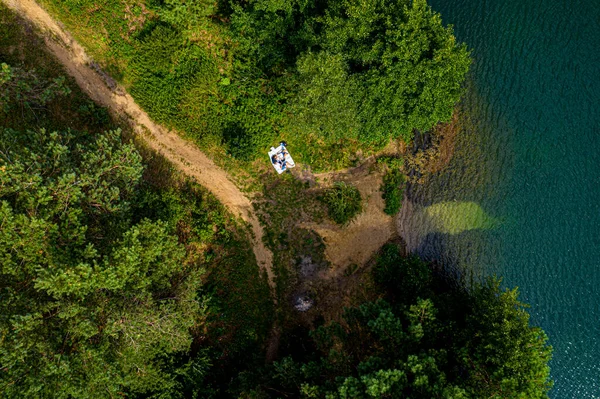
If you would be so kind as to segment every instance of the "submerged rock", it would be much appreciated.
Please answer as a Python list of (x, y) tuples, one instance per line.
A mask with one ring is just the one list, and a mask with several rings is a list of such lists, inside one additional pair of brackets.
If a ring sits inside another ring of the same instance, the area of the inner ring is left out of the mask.
[(424, 208), (425, 214), (428, 218), (433, 231), (448, 234), (459, 234), (465, 231), (478, 229), (485, 230), (495, 228), (500, 224), (499, 220), (487, 214), (481, 206), (474, 202), (459, 202), (451, 201), (433, 204)]

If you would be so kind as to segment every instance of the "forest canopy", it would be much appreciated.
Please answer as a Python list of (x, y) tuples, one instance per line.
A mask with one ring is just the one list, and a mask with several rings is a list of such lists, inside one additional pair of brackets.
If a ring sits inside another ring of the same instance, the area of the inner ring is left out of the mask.
[[(234, 219), (203, 189), (180, 176), (159, 157), (134, 144), (103, 109), (86, 98), (42, 49), (38, 39), (0, 5), (0, 266), (0, 389), (5, 397), (100, 398), (108, 397), (171, 398), (370, 398), (546, 398), (550, 386), (548, 362), (552, 353), (543, 330), (533, 326), (516, 290), (502, 290), (497, 280), (469, 284), (413, 257), (403, 257), (395, 244), (387, 245), (361, 273), (370, 295), (332, 320), (300, 318), (284, 300), (275, 309), (270, 289)], [(134, 18), (106, 25), (112, 53), (124, 62), (112, 66), (140, 101), (158, 120), (199, 138), (210, 131), (227, 145), (232, 156), (250, 160), (261, 138), (271, 138), (294, 126), (317, 137), (324, 145), (352, 139), (368, 145), (399, 136), (409, 139), (411, 129), (426, 129), (450, 112), (460, 93), (460, 84), (468, 66), (468, 53), (424, 2), (264, 2), (201, 3), (182, 0), (153, 0), (119, 11), (146, 18), (145, 24)], [(93, 1), (61, 2), (61, 7), (74, 7), (73, 19)], [(281, 341), (274, 362), (266, 360), (274, 336)], [(107, 7), (90, 16), (91, 25), (100, 22)], [(218, 31), (223, 35), (208, 47), (206, 37)], [(309, 234), (305, 244), (316, 249), (320, 244)], [(358, 212), (359, 205), (343, 209), (343, 215)], [(127, 1), (106, 1), (112, 7), (122, 7)], [(388, 99), (394, 107), (377, 107)]]

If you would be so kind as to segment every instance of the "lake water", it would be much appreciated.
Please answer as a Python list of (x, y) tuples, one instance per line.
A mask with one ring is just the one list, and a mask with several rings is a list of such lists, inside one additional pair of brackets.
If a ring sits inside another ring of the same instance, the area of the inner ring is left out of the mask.
[(531, 304), (532, 322), (544, 328), (555, 351), (551, 366), (555, 384), (551, 398), (600, 398), (600, 0), (430, 0), (432, 7), (441, 13), (445, 22), (454, 25), (456, 36), (470, 46), (474, 58), (468, 92), (464, 101), (464, 131), (458, 139), (453, 159), (445, 171), (408, 196), (411, 200), (402, 216), (409, 247), (428, 258), (436, 258), (481, 272), (503, 276), (505, 286), (519, 286), (522, 300)]

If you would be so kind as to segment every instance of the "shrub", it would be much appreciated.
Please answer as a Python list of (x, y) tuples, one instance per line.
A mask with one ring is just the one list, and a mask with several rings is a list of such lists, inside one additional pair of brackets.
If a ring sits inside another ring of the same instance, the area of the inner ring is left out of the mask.
[(356, 187), (349, 185), (344, 182), (336, 182), (334, 186), (326, 191), (323, 197), (323, 201), (327, 205), (330, 217), (338, 224), (346, 224), (362, 211), (362, 199), (360, 193)]
[(389, 169), (383, 179), (383, 183), (381, 188), (382, 196), (385, 201), (385, 205), (384, 212), (389, 215), (395, 215), (401, 208), (405, 180), (404, 176), (399, 169)]
[(180, 104), (186, 89), (193, 85), (196, 75), (201, 73), (212, 74), (214, 67), (205, 52), (200, 47), (187, 44), (181, 32), (170, 26), (162, 24), (158, 24), (136, 40), (136, 47), (130, 66), (133, 83), (130, 91), (134, 97), (148, 112), (158, 122), (170, 124), (177, 127), (186, 126), (187, 120), (182, 114)]

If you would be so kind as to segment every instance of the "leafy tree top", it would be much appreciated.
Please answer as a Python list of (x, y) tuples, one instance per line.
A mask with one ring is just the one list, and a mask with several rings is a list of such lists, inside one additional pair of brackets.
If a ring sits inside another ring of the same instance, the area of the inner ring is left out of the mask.
[(0, 128), (0, 353), (0, 381), (7, 397), (103, 397), (116, 394), (124, 388), (140, 392), (170, 385), (159, 358), (174, 352), (187, 350), (191, 342), (190, 329), (203, 318), (203, 305), (196, 295), (201, 271), (182, 268), (186, 252), (164, 222), (145, 219), (133, 225), (130, 212), (143, 169), (140, 156), (131, 144), (122, 144), (119, 131), (110, 132), (91, 138), (69, 132), (47, 132), (42, 129), (23, 132)]
[(232, 26), (240, 36), (239, 42), (242, 52), (268, 75), (286, 77), (289, 73), (296, 74), (298, 83), (298, 95), (292, 102), (291, 126), (310, 130), (326, 139), (357, 138), (366, 143), (382, 143), (392, 137), (410, 139), (414, 129), (428, 130), (438, 123), (449, 120), (462, 92), (461, 87), (470, 63), (469, 54), (465, 45), (456, 43), (451, 28), (443, 26), (440, 15), (432, 11), (425, 0), (337, 0), (312, 3), (303, 1), (275, 2), (267, 0), (256, 0), (240, 5), (235, 2)]

